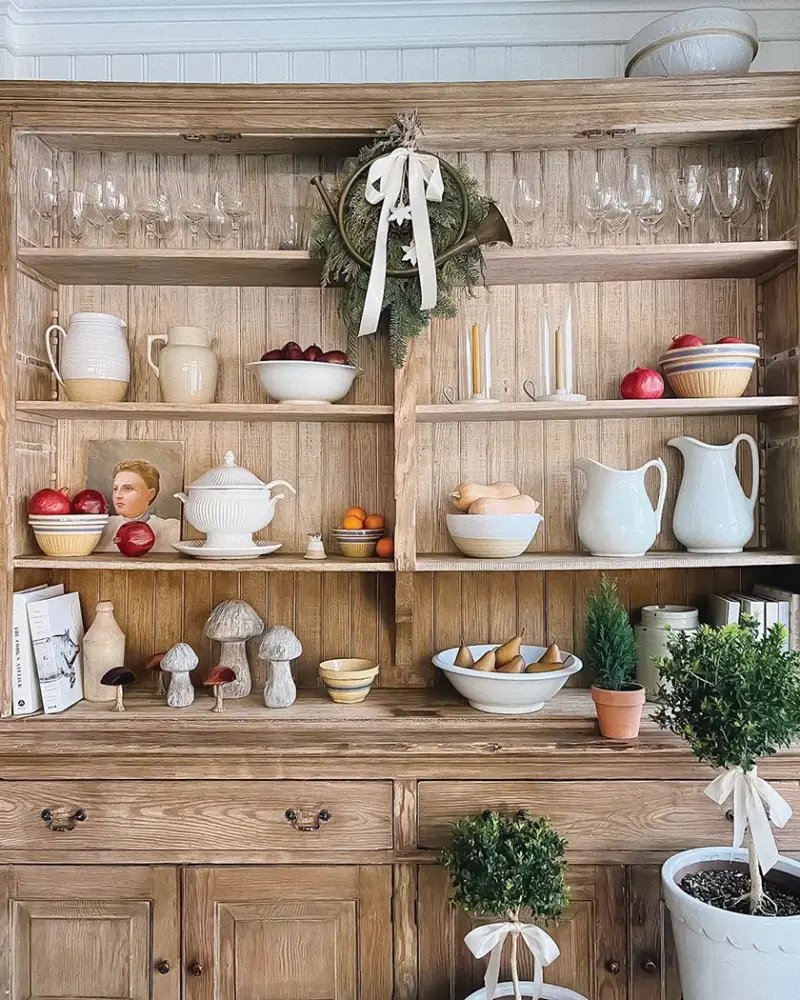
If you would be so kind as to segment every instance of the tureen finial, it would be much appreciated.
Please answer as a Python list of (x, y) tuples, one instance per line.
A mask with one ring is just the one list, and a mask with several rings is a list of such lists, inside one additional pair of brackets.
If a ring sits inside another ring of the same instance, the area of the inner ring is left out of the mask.
[(235, 456), (232, 451), (228, 450), (224, 456), (224, 462), (226, 466), (235, 466)]

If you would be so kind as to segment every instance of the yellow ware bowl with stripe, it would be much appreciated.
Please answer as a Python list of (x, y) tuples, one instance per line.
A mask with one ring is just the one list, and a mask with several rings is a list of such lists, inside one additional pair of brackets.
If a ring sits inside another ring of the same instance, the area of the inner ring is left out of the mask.
[(319, 669), (319, 673), (325, 684), (329, 695), (336, 704), (355, 704), (365, 701), (380, 667), (371, 660), (362, 658), (341, 658), (321, 662)]
[(37, 543), (44, 555), (53, 558), (63, 558), (88, 556), (94, 551), (102, 536), (102, 530), (95, 533), (48, 533), (37, 531), (34, 532)]

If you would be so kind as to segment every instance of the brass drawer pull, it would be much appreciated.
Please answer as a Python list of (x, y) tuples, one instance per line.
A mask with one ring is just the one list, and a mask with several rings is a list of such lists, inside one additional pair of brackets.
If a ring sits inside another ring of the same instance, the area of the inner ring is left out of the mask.
[(607, 971), (613, 975), (617, 975), (620, 971), (621, 967), (619, 962), (615, 960), (609, 960), (606, 965)]
[(55, 832), (63, 832), (73, 830), (76, 822), (84, 822), (88, 817), (88, 813), (82, 808), (78, 808), (73, 812), (62, 818), (55, 816), (50, 809), (44, 809), (41, 813), (41, 818), (49, 829)]
[(202, 963), (195, 961), (189, 965), (188, 970), (190, 974), (196, 977), (202, 976), (204, 972), (204, 967)]
[(287, 809), (285, 813), (286, 820), (297, 830), (301, 832), (311, 832), (319, 830), (322, 823), (326, 823), (331, 820), (332, 814), (326, 809), (320, 810), (316, 815), (310, 814), (303, 815), (292, 809)]
[(171, 971), (171, 967), (170, 962), (166, 960), (161, 960), (163, 961), (158, 962), (155, 967), (157, 972), (162, 975), (167, 975)]
[(645, 960), (642, 965), (642, 968), (644, 972), (651, 975), (656, 973), (658, 969), (656, 962), (651, 959)]

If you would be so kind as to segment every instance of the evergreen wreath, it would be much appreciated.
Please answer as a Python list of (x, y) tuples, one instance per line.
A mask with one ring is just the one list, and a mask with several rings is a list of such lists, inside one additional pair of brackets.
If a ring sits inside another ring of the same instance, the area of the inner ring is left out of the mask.
[[(435, 309), (420, 311), (420, 284), (418, 276), (386, 277), (382, 323), (387, 322), (391, 363), (398, 368), (405, 362), (408, 341), (420, 334), (432, 317), (454, 317), (457, 310), (454, 289), (465, 286), (471, 295), (483, 274), (483, 256), (479, 245), (467, 249), (437, 266), (438, 297)], [(369, 272), (348, 253), (336, 224), (326, 210), (316, 213), (311, 243), (313, 256), (324, 259), (322, 285), (344, 284), (339, 306), (339, 314), (348, 332), (348, 356), (358, 357), (360, 346), (358, 332), (369, 280)], [(372, 260), (381, 209), (381, 205), (372, 205), (365, 198), (367, 175), (366, 170), (351, 188), (345, 208), (345, 225), (350, 242), (362, 256)], [(462, 224), (463, 206), (461, 193), (447, 172), (443, 171), (444, 193), (441, 202), (427, 201), (434, 255), (438, 255), (455, 242)], [(381, 138), (360, 150), (357, 166), (332, 194), (337, 205), (342, 192), (355, 171), (375, 158), (403, 145), (415, 144), (421, 133), (417, 115), (400, 115)], [(467, 193), (469, 218), (467, 232), (476, 228), (485, 217), (492, 201), (480, 193), (479, 184), (463, 165), (454, 165)], [(412, 227), (409, 219), (401, 225), (390, 223), (387, 247), (387, 269), (408, 267), (407, 249), (412, 239)]]

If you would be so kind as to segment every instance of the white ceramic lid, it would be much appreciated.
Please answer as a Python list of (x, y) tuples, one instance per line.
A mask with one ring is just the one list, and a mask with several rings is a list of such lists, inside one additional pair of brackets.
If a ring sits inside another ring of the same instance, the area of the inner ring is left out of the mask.
[(627, 76), (632, 62), (645, 51), (654, 46), (682, 40), (696, 35), (721, 34), (736, 34), (747, 38), (751, 41), (754, 58), (758, 50), (758, 27), (754, 19), (745, 12), (727, 7), (703, 7), (680, 11), (659, 19), (647, 25), (631, 38), (625, 49), (625, 71)]
[(125, 321), (116, 315), (98, 312), (79, 312), (70, 315), (70, 325), (76, 322), (94, 322), (107, 324), (111, 323), (119, 326), (124, 329), (127, 325)]
[(224, 464), (205, 473), (189, 486), (189, 489), (258, 489), (262, 490), (266, 489), (266, 484), (250, 471), (236, 465), (233, 451), (227, 451), (224, 456)]

